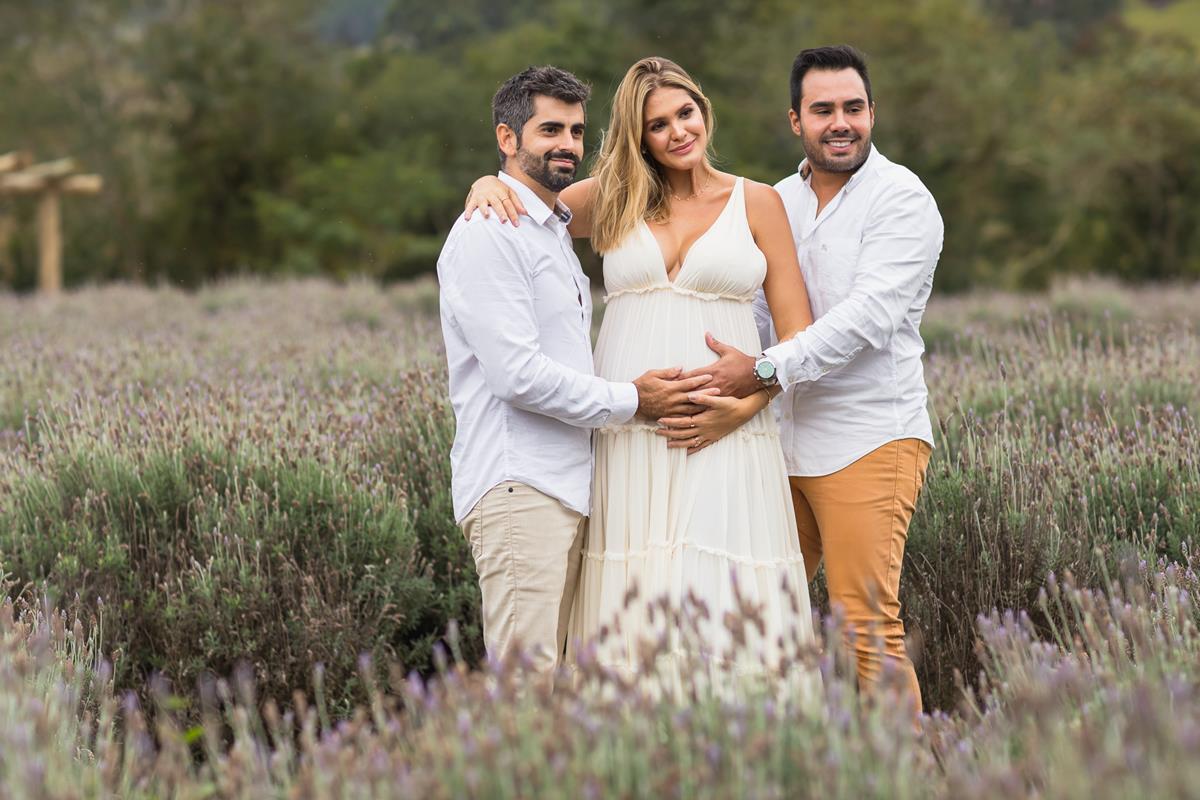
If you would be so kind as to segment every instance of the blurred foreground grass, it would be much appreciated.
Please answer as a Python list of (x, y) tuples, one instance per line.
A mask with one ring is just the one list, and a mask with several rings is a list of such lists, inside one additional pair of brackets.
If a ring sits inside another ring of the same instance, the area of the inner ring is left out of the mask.
[(179, 700), (160, 682), (152, 685), (146, 707), (134, 695), (115, 692), (109, 664), (99, 657), (96, 631), (60, 612), (18, 602), (0, 602), (0, 789), (12, 800), (115, 796), (130, 798), (392, 797), (439, 798), (591, 797), (1068, 798), (1194, 797), (1200, 768), (1200, 612), (1196, 605), (1200, 579), (1190, 563), (1139, 568), (1101, 593), (1052, 580), (1038, 598), (1051, 630), (1040, 634), (1025, 614), (991, 613), (978, 619), (981, 674), (978, 689), (966, 689), (957, 711), (927, 716), (919, 736), (889, 690), (871, 702), (857, 702), (850, 667), (835, 629), (824, 630), (824, 649), (795, 654), (820, 668), (825, 689), (816, 707), (759, 688), (730, 697), (687, 684), (684, 699), (649, 696), (639, 685), (585, 664), (577, 680), (561, 680), (550, 694), (516, 660), (473, 671), (460, 662), (444, 664), (431, 679), (395, 672), (383, 686), (370, 658), (359, 663), (368, 701), (348, 720), (331, 717), (319, 679), (314, 696), (297, 693), (289, 709), (259, 697), (248, 674), (202, 682), (199, 721), (192, 723), (179, 714)]

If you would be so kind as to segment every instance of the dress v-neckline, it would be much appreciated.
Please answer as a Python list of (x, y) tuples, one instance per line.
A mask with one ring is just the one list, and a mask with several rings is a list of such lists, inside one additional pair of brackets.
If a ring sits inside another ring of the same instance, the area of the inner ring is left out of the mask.
[(662, 265), (663, 275), (668, 284), (675, 285), (683, 273), (686, 267), (688, 258), (700, 243), (717, 225), (725, 215), (733, 201), (742, 180), (739, 176), (730, 192), (730, 196), (716, 218), (691, 244), (679, 260), (680, 267), (673, 280), (671, 277), (662, 246), (645, 219), (641, 221), (647, 233), (651, 238)]

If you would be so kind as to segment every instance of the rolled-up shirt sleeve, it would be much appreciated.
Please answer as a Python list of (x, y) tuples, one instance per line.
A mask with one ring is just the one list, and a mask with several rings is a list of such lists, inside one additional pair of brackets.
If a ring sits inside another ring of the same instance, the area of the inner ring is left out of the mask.
[(629, 421), (637, 411), (638, 397), (634, 384), (613, 382), (567, 367), (546, 355), (540, 346), (531, 263), (517, 239), (504, 233), (495, 221), (480, 221), (466, 229), (443, 269), (442, 296), (450, 311), (452, 322), (461, 332), (480, 365), (489, 390), (506, 403), (580, 427), (595, 428)]
[(880, 349), (887, 345), (904, 319), (918, 294), (935, 269), (942, 245), (943, 223), (932, 196), (920, 188), (898, 187), (880, 195), (864, 230), (854, 281), (849, 295), (811, 325), (788, 340), (766, 349), (765, 354), (775, 363), (781, 383), (785, 389), (799, 383), (814, 381), (849, 362), (865, 348)]

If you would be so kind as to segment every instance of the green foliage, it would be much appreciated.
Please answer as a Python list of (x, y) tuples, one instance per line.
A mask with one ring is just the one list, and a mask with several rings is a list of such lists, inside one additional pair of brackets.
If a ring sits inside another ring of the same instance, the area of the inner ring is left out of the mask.
[(278, 252), (264, 231), (254, 197), (284, 185), (297, 164), (333, 146), (337, 85), (314, 67), (325, 55), (295, 22), (295, 4), (196, 4), (181, 16), (151, 28), (145, 58), (150, 71), (160, 78), (158, 101), (167, 109), (165, 139), (169, 154), (160, 165), (164, 179), (174, 189), (152, 226), (157, 246), (172, 256), (163, 262), (162, 272), (177, 280), (192, 280), (240, 271), (269, 272), (281, 266)]
[(1072, 66), (1070, 73), (1050, 83), (1047, 101), (1059, 114), (1061, 129), (1081, 132), (1047, 153), (1040, 166), (1065, 213), (1059, 217), (1039, 268), (1048, 276), (1053, 262), (1078, 273), (1097, 258), (1106, 259), (1107, 270), (1121, 277), (1159, 279), (1200, 274), (1200, 205), (1188, 199), (1200, 197), (1200, 167), (1193, 155), (1200, 150), (1200, 86), (1196, 79), (1196, 49), (1180, 42), (1164, 41), (1149, 49), (1137, 38), (1115, 33), (1106, 41), (1114, 52), (1124, 52), (1123, 60), (1088, 64)]
[(1200, 446), (1200, 430), (1186, 412), (1143, 412), (1136, 426), (1124, 428), (1089, 412), (1054, 421), (1021, 413), (992, 415), (987, 423), (969, 414), (931, 463), (922, 501), (909, 533), (902, 596), (908, 626), (924, 644), (918, 674), (932, 704), (943, 708), (954, 701), (956, 671), (974, 677), (975, 616), (990, 609), (1025, 608), (1037, 624), (1046, 622), (1035, 606), (1038, 593), (1048, 574), (1071, 572), (1082, 585), (1101, 585), (1104, 573), (1116, 574), (1127, 559), (1181, 559), (1200, 539), (1200, 516), (1193, 500), (1200, 487), (1200, 471), (1193, 455)]
[[(427, 537), (445, 533), (420, 521), (439, 571), (425, 559), (416, 514), (409, 511), (405, 493), (395, 486), (365, 485), (332, 464), (210, 445), (188, 436), (170, 448), (137, 455), (82, 442), (55, 451), (39, 474), (10, 486), (9, 509), (1, 518), (0, 560), (11, 573), (92, 602), (100, 598), (111, 638), (105, 646), (123, 651), (121, 681), (158, 670), (189, 686), (206, 668), (228, 673), (239, 661), (250, 661), (265, 690), (278, 696), (306, 682), (313, 663), (324, 663), (329, 676), (340, 684), (352, 680), (360, 652), (422, 668), (432, 667), (432, 647), (450, 616), (470, 617), (465, 606), (475, 601), (458, 569), (446, 574), (447, 548)], [(54, 445), (53, 428), (46, 427), (42, 439)]]
[[(466, 657), (479, 658), (478, 592), (465, 543), (450, 514), (448, 450), (453, 423), (438, 374), (397, 358), (396, 349), (410, 347), (407, 329), (417, 322), (422, 342), (436, 334), (411, 315), (428, 312), (428, 288), (412, 287), (388, 297), (360, 285), (339, 290), (226, 285), (196, 297), (113, 289), (106, 301), (92, 298), (89, 320), (68, 307), (42, 321), (6, 307), (4, 366), (0, 405), (13, 409), (35, 392), (42, 410), (24, 405), (19, 429), (0, 434), (0, 571), (18, 578), (17, 594), (43, 587), (63, 604), (103, 619), (105, 653), (119, 652), (116, 678), (121, 686), (134, 686), (153, 673), (163, 673), (188, 695), (199, 676), (248, 663), (264, 693), (285, 700), (293, 688), (309, 687), (312, 667), (319, 661), (336, 691), (328, 698), (343, 710), (357, 697), (357, 661), (362, 653), (428, 673), (449, 619), (460, 620)], [(40, 323), (55, 331), (59, 344), (29, 364), (29, 343), (43, 341)], [(92, 388), (72, 401), (68, 387), (79, 379)], [(164, 320), (170, 318), (180, 341), (163, 341)], [(136, 310), (123, 324), (106, 316)]]
[[(799, 48), (849, 40), (870, 56), (878, 106), (877, 144), (887, 155), (913, 169), (932, 189), (948, 225), (937, 281), (944, 291), (976, 286), (1045, 287), (1056, 275), (1104, 270), (1129, 281), (1200, 276), (1200, 181), (1195, 164), (1200, 62), (1184, 4), (1137, 4), (1122, 13), (1113, 2), (994, 0), (977, 5), (948, 0), (858, 0), (820, 7), (779, 0), (744, 0), (715, 4), (686, 0), (441, 4), (418, 0), (373, 4), (350, 0), (268, 0), (242, 5), (183, 0), (166, 8), (137, 0), (74, 1), (0, 12), (0, 75), (7, 90), (0, 111), (0, 151), (25, 146), (46, 157), (70, 154), (107, 178), (104, 195), (67, 203), (67, 282), (125, 278), (167, 278), (190, 286), (230, 273), (363, 274), (390, 281), (430, 271), (471, 179), (497, 169), (488, 101), (500, 80), (531, 63), (557, 63), (594, 83), (587, 148), (595, 152), (615, 85), (631, 61), (651, 53), (672, 57), (696, 75), (716, 103), (717, 148), (725, 168), (772, 184), (795, 168), (802, 155), (785, 122), (789, 65)], [(0, 208), (21, 223), (3, 258), (18, 288), (33, 284), (36, 255), (30, 200), (9, 199)]]
[(1192, 0), (1129, 0), (1124, 16), (1125, 20), (1133, 28), (1144, 33), (1187, 40), (1194, 46), (1200, 47), (1200, 5)]
[(1045, 24), (1051, 26), (1065, 41), (1072, 43), (1094, 28), (1098, 22), (1109, 20), (1117, 16), (1123, 4), (1121, 0), (985, 0), (985, 5), (1006, 20), (1018, 26)]

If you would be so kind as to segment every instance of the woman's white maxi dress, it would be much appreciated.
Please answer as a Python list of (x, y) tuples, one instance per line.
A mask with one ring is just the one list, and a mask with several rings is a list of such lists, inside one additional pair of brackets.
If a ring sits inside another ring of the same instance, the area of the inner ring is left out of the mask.
[[(697, 673), (697, 657), (711, 669), (722, 663), (721, 674), (760, 674), (777, 663), (781, 641), (810, 643), (813, 637), (806, 578), (776, 420), (768, 408), (730, 435), (689, 457), (683, 449), (668, 450), (654, 423), (638, 419), (596, 431), (592, 514), (569, 632), (568, 661), (594, 660), (633, 676), (647, 671), (639, 662), (640, 641), (658, 642), (661, 656), (655, 669), (677, 687), (684, 671)], [(710, 363), (717, 357), (705, 344), (705, 332), (747, 353), (758, 353), (760, 345), (751, 303), (766, 274), (766, 259), (754, 241), (746, 215), (743, 179), (738, 179), (717, 221), (691, 246), (674, 282), (669, 281), (660, 246), (644, 222), (603, 259), (607, 306), (595, 353), (596, 374), (613, 381), (630, 381), (650, 369), (675, 366), (691, 369)], [(685, 636), (662, 613), (647, 613), (646, 602), (665, 598), (673, 609), (686, 605), (689, 597), (700, 599), (707, 613), (697, 620), (699, 635)], [(739, 599), (760, 609), (764, 630), (753, 629), (732, 663), (724, 658), (734, 640), (725, 623), (727, 612), (739, 613)], [(594, 639), (603, 627), (606, 636), (581, 653), (581, 643)], [(789, 675), (811, 690), (817, 677)], [(636, 586), (638, 599), (630, 603), (629, 592)]]

